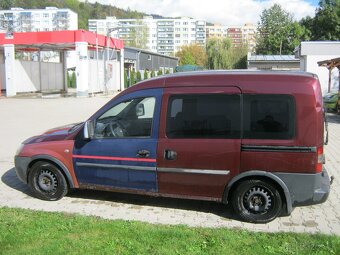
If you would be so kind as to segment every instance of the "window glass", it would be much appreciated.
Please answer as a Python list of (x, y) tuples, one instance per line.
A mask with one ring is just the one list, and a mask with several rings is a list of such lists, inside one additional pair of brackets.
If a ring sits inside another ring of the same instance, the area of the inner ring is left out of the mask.
[(153, 119), (155, 104), (155, 98), (151, 97), (145, 98), (137, 98), (125, 101), (118, 104), (114, 106), (98, 118), (95, 125), (95, 138), (113, 138), (136, 137), (151, 137), (152, 118)]
[(243, 112), (244, 119), (243, 126), (243, 138), (254, 139), (290, 139), (294, 137), (295, 123), (295, 105), (293, 97), (288, 95), (244, 95)]
[(207, 94), (203, 95), (199, 95), (178, 95), (170, 97), (168, 107), (166, 133), (169, 138), (240, 138), (240, 95)]

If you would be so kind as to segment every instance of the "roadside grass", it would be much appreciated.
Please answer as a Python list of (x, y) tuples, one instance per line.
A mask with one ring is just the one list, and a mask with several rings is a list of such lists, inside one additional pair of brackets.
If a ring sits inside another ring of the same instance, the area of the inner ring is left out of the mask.
[(288, 233), (256, 233), (243, 230), (202, 228), (194, 228), (181, 225), (172, 226), (151, 224), (118, 220), (107, 220), (95, 217), (91, 217), (61, 213), (52, 213), (20, 209), (0, 208), (0, 254), (107, 254), (228, 254), (232, 255), (255, 254), (340, 254), (340, 237), (335, 236)]

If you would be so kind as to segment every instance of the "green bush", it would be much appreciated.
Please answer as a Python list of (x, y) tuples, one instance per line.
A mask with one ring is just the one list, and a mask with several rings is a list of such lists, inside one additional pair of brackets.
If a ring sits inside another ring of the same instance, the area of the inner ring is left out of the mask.
[(149, 78), (148, 75), (148, 71), (146, 70), (144, 70), (144, 80), (148, 79)]
[(136, 78), (137, 82), (140, 82), (142, 80), (141, 73), (139, 70), (136, 74)]
[(130, 86), (132, 86), (136, 83), (135, 78), (135, 72), (133, 69), (130, 74)]
[(163, 73), (161, 69), (157, 72), (157, 76), (163, 75)]
[(151, 75), (151, 77), (155, 77), (155, 72), (156, 71), (152, 70)]
[(128, 88), (128, 82), (127, 71), (128, 70), (124, 69), (124, 88)]
[(76, 88), (77, 86), (77, 80), (75, 72), (72, 72), (71, 76), (71, 78), (69, 74), (67, 74), (67, 86), (70, 88)]

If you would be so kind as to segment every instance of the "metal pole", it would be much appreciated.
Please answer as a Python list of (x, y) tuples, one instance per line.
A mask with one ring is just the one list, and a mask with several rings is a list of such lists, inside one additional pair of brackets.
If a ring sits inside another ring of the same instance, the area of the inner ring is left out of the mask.
[(331, 87), (331, 74), (333, 67), (329, 67), (328, 70), (329, 68), (329, 74), (328, 89), (328, 93), (330, 93)]
[(104, 78), (105, 94), (109, 93), (108, 92), (107, 84), (108, 80), (107, 61), (108, 63), (109, 59), (109, 40), (110, 32), (111, 32), (108, 28), (107, 33), (106, 40), (107, 38), (106, 47), (106, 55), (104, 63)]
[(41, 66), (41, 50), (40, 48), (38, 52), (39, 66), (39, 78), (40, 88), (40, 92), (42, 92), (42, 81)]

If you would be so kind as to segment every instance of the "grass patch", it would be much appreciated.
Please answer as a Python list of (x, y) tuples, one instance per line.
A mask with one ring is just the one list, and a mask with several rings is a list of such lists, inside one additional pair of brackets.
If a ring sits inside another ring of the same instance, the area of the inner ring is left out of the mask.
[(155, 225), (138, 222), (106, 220), (94, 217), (90, 217), (60, 213), (50, 213), (19, 209), (0, 208), (0, 254), (108, 254), (215, 254), (248, 254), (340, 254), (340, 238), (336, 236), (299, 234), (293, 233), (257, 233), (240, 230), (201, 228), (194, 228), (183, 226), (177, 226)]

